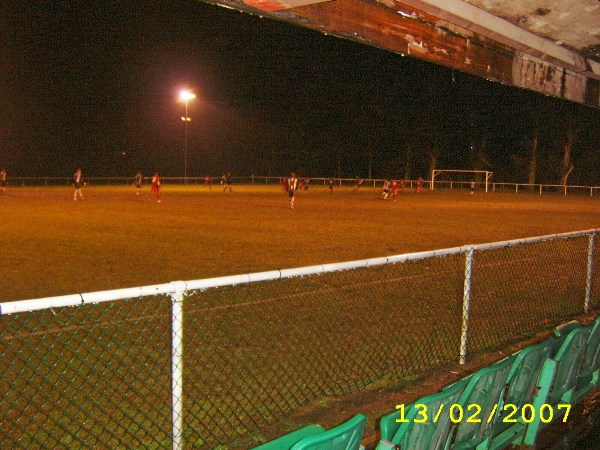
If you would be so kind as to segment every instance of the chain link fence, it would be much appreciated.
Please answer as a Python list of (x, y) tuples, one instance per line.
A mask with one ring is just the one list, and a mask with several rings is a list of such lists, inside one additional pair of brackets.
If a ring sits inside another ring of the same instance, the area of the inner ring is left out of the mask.
[(170, 356), (170, 303), (162, 296), (158, 296), (78, 306), (56, 308), (1, 316), (0, 388), (2, 395), (0, 406), (2, 417), (0, 428), (2, 448), (36, 449), (83, 448), (169, 448), (171, 444), (171, 376), (169, 364)]
[(190, 292), (186, 301), (186, 371), (184, 379), (195, 387), (186, 397), (186, 441), (209, 447), (255, 431), (315, 400), (363, 390), (375, 384), (394, 383), (455, 360), (459, 341), (462, 281), (461, 255), (444, 257), (319, 274), (268, 282)]
[(469, 353), (492, 349), (506, 343), (508, 337), (517, 337), (559, 322), (566, 317), (573, 317), (582, 313), (582, 301), (586, 293), (586, 278), (589, 235), (476, 251), (474, 255), (471, 302)]
[(599, 281), (600, 244), (591, 231), (564, 235), (267, 273), (140, 288), (140, 295), (128, 290), (1, 304), (0, 338), (1, 440), (4, 448), (159, 448), (247, 448), (274, 436), (264, 436), (262, 431), (279, 423), (285, 428), (288, 417), (309, 404), (351, 393), (394, 386), (479, 352), (488, 351), (582, 313), (587, 300), (588, 310), (600, 307), (600, 293), (590, 289)]

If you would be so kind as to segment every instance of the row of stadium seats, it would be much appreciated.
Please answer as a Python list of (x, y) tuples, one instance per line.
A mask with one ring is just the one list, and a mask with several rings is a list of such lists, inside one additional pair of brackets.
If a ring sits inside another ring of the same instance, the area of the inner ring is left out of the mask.
[[(559, 420), (569, 412), (570, 406), (581, 401), (593, 390), (600, 387), (600, 316), (587, 326), (573, 321), (556, 328), (553, 337), (524, 349), (443, 388), (440, 392), (420, 398), (400, 411), (394, 410), (382, 417), (380, 423), (381, 438), (376, 450), (399, 449), (500, 449), (513, 445), (535, 445), (539, 432), (548, 425)], [(313, 424), (256, 447), (254, 450), (359, 450), (366, 423), (365, 415), (359, 414), (348, 421), (329, 430)]]

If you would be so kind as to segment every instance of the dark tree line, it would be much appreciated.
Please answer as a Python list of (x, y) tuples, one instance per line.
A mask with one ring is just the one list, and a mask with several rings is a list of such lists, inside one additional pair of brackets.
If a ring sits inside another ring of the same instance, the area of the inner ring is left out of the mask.
[(600, 185), (600, 111), (468, 76), (448, 69), (287, 24), (270, 21), (197, 2), (184, 1), (174, 7), (170, 3), (140, 4), (140, 14), (131, 15), (127, 2), (114, 5), (100, 18), (92, 6), (77, 14), (89, 14), (90, 21), (84, 29), (77, 28), (83, 21), (70, 17), (50, 17), (39, 24), (51, 28), (55, 42), (39, 27), (25, 19), (20, 7), (9, 13), (16, 38), (8, 41), (22, 44), (6, 46), (12, 83), (0, 115), (4, 126), (0, 135), (0, 164), (8, 167), (10, 175), (70, 175), (76, 166), (83, 166), (88, 176), (131, 176), (138, 167), (146, 173), (156, 170), (169, 177), (183, 174), (184, 139), (181, 104), (176, 102), (177, 86), (193, 87), (199, 97), (190, 106), (188, 150), (188, 173), (197, 176), (230, 172), (236, 175), (262, 174), (278, 176), (294, 170), (305, 176), (326, 177), (428, 178), (432, 169), (492, 170), (497, 181)]

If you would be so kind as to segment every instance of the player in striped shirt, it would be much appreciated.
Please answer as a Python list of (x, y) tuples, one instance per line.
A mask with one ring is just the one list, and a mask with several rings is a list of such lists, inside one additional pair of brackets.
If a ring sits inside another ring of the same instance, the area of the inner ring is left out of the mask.
[(384, 200), (387, 200), (389, 194), (389, 190), (391, 182), (392, 181), (388, 179), (384, 181), (382, 191), (382, 196)]
[(141, 171), (139, 170), (138, 170), (134, 178), (134, 180), (136, 188), (136, 196), (139, 196), (140, 194), (141, 187), (143, 183), (143, 176)]
[(75, 190), (73, 199), (76, 201), (79, 199), (83, 200), (84, 198), (82, 194), (82, 190), (81, 189), (83, 185), (82, 175), (82, 171), (79, 167), (74, 174), (73, 177), (73, 183)]
[(298, 180), (295, 173), (293, 171), (287, 181), (287, 188), (288, 194), (290, 198), (290, 208), (294, 210), (294, 206), (295, 194), (298, 188)]

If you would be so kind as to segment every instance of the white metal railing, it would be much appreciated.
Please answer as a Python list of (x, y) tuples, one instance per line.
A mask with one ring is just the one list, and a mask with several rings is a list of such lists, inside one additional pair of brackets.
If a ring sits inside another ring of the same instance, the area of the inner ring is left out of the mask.
[(0, 318), (9, 315), (69, 306), (73, 307), (89, 304), (158, 295), (168, 295), (171, 300), (171, 362), (172, 436), (173, 448), (178, 450), (184, 447), (183, 436), (183, 372), (184, 354), (183, 350), (184, 298), (188, 292), (220, 287), (268, 281), (378, 266), (395, 263), (402, 263), (459, 254), (464, 254), (465, 258), (460, 345), (457, 354), (460, 363), (464, 364), (468, 355), (470, 327), (470, 306), (474, 265), (474, 254), (491, 250), (571, 238), (589, 237), (586, 262), (585, 297), (581, 299), (581, 312), (589, 313), (591, 309), (594, 272), (594, 255), (595, 237), (599, 230), (591, 230), (558, 234), (437, 250), (353, 261), (239, 275), (196, 280), (175, 282), (157, 285), (51, 297), (0, 303)]
[(549, 184), (538, 184), (516, 183), (505, 183), (496, 182), (492, 183), (492, 192), (508, 190), (517, 193), (524, 190), (534, 191), (542, 195), (546, 191), (547, 193), (552, 192), (554, 193), (559, 192), (567, 196), (569, 192), (574, 193), (576, 192), (589, 193), (590, 198), (591, 197), (600, 190), (600, 187), (596, 186), (571, 185)]
[[(541, 195), (545, 193), (560, 193), (564, 195), (571, 193), (583, 193), (590, 196), (597, 195), (600, 190), (600, 186), (514, 183), (508, 182), (488, 182), (489, 190), (493, 192), (511, 192), (518, 193), (524, 191), (535, 192)], [(11, 177), (8, 182), (14, 186), (69, 186), (72, 182), (72, 177)], [(280, 176), (265, 176), (251, 175), (247, 176), (232, 177), (234, 183), (241, 184), (264, 184), (279, 185), (284, 177)], [(85, 180), (91, 185), (133, 185), (133, 177), (86, 177)], [(313, 185), (327, 185), (332, 179), (335, 186), (356, 186), (356, 178), (320, 177), (308, 178)], [(206, 177), (161, 177), (162, 182), (168, 184), (182, 184), (201, 185), (205, 183)], [(435, 180), (435, 188), (460, 189), (468, 189), (471, 181), (449, 180)], [(386, 179), (380, 178), (369, 179), (365, 178), (360, 186), (371, 187), (381, 187)], [(405, 180), (405, 188), (415, 188), (418, 180)], [(475, 182), (476, 189), (485, 190), (486, 182)], [(423, 180), (423, 188), (432, 188), (431, 180)], [(211, 184), (218, 184), (221, 177), (215, 176), (211, 177)], [(144, 177), (146, 183), (150, 183), (151, 177)]]

